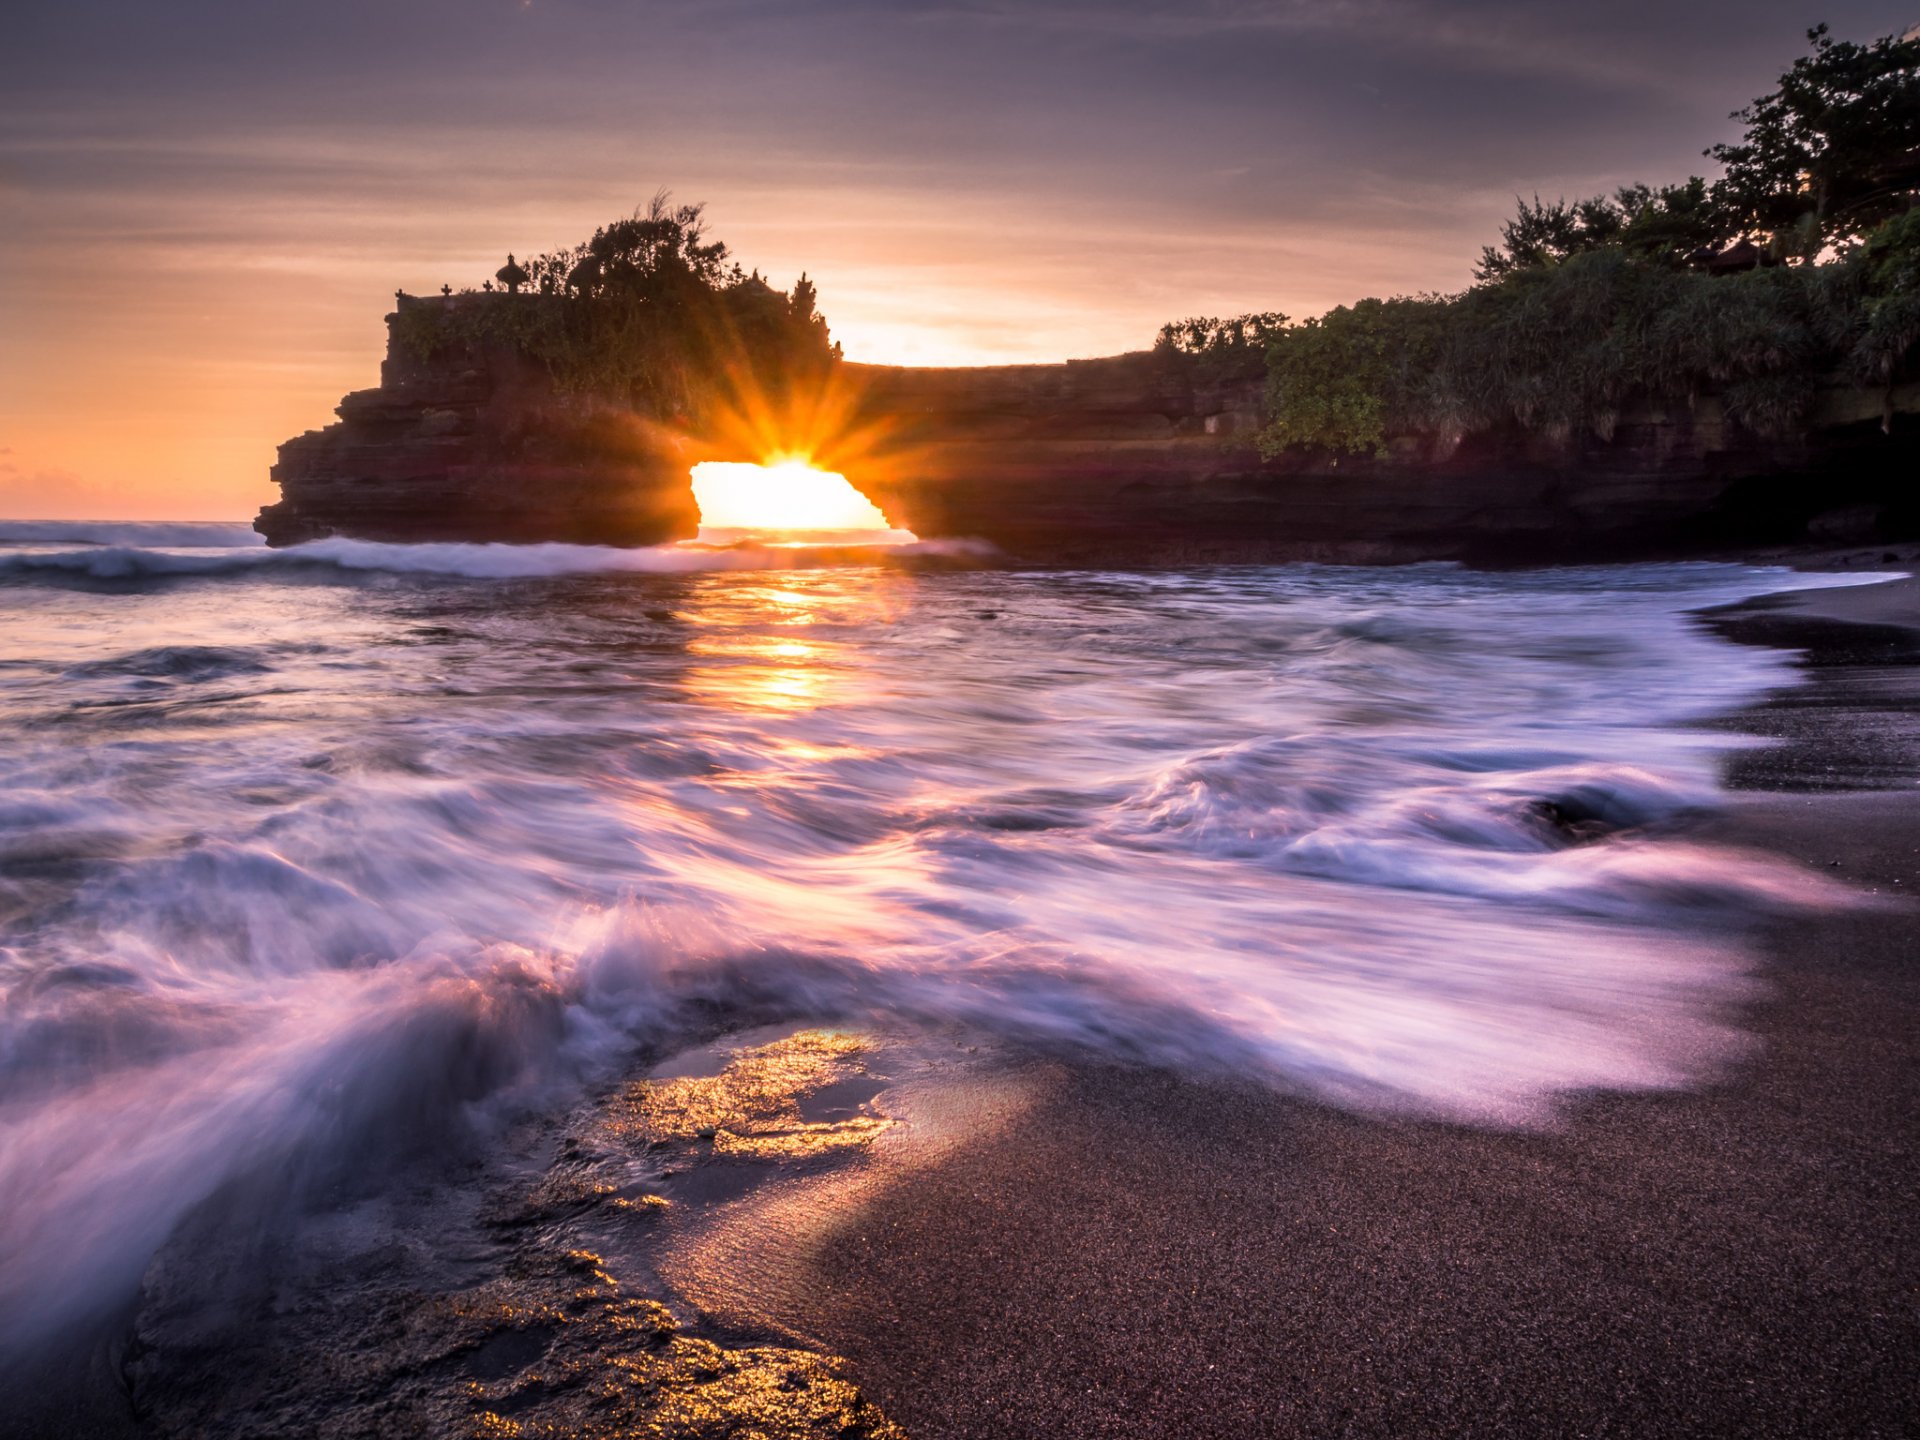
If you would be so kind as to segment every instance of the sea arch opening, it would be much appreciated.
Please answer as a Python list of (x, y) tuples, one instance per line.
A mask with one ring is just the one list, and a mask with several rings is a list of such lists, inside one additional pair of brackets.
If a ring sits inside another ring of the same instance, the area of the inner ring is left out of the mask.
[(691, 467), (692, 491), (701, 516), (696, 543), (708, 545), (759, 544), (785, 546), (842, 545), (897, 545), (915, 542), (914, 532), (894, 527), (879, 507), (839, 472), (818, 469), (802, 457), (783, 457), (764, 464), (733, 461), (704, 461)]

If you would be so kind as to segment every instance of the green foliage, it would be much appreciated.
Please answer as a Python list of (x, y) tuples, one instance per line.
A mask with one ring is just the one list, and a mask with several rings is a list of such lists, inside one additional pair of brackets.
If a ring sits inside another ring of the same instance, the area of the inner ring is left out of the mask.
[(1562, 199), (1547, 204), (1536, 194), (1532, 202), (1519, 201), (1515, 217), (1501, 225), (1501, 246), (1483, 248), (1482, 257), (1474, 272), (1476, 280), (1493, 281), (1525, 269), (1559, 263), (1577, 253), (1584, 253), (1614, 242), (1625, 225), (1612, 201), (1605, 196), (1569, 203)]
[(1907, 209), (1920, 185), (1920, 41), (1889, 36), (1864, 44), (1836, 41), (1824, 24), (1807, 33), (1813, 49), (1780, 77), (1778, 89), (1733, 115), (1747, 127), (1740, 143), (1716, 145), (1706, 152), (1726, 168), (1715, 194), (1742, 231), (1772, 236), (1781, 252), (1812, 258), (1830, 243), (1863, 236), (1885, 220)]
[(1288, 316), (1275, 312), (1256, 312), (1233, 317), (1195, 317), (1163, 325), (1156, 338), (1155, 349), (1188, 355), (1205, 356), (1262, 355), (1271, 340), (1288, 326)]
[(1433, 298), (1367, 299), (1279, 333), (1268, 348), (1268, 423), (1258, 440), (1263, 453), (1271, 456), (1291, 446), (1307, 446), (1354, 453), (1384, 451), (1387, 434), (1427, 408), (1429, 387), (1444, 340), (1449, 301)]
[(1550, 271), (1529, 271), (1462, 297), (1437, 382), (1463, 430), (1513, 424), (1558, 438), (1582, 432), (1608, 436), (1628, 400), (1681, 401), (1711, 389), (1720, 395), (1732, 419), (1761, 434), (1784, 434), (1798, 424), (1834, 359), (1848, 317), (1822, 276), (1767, 269), (1721, 278), (1644, 264), (1617, 250), (1584, 255)]
[(1656, 189), (1643, 185), (1625, 186), (1611, 195), (1571, 202), (1519, 201), (1516, 216), (1502, 225), (1500, 247), (1485, 247), (1473, 275), (1481, 282), (1498, 280), (1522, 270), (1561, 263), (1574, 255), (1615, 247), (1638, 257), (1670, 264), (1682, 263), (1699, 248), (1720, 245), (1730, 234), (1726, 215), (1703, 178), (1693, 177), (1683, 184)]
[(1702, 247), (1719, 247), (1736, 234), (1732, 219), (1717, 193), (1702, 177), (1694, 176), (1683, 183), (1654, 189), (1641, 183), (1617, 189), (1615, 198), (1626, 220), (1619, 241), (1628, 254), (1672, 264), (1686, 261)]
[(1795, 433), (1823, 386), (1849, 375), (1886, 384), (1912, 361), (1920, 326), (1920, 211), (1884, 226), (1862, 250), (1825, 265), (1763, 269), (1721, 277), (1645, 262), (1616, 246), (1575, 254), (1556, 264), (1521, 269), (1455, 297), (1363, 301), (1282, 333), (1269, 348), (1268, 422), (1260, 443), (1269, 456), (1293, 446), (1378, 455), (1393, 435), (1454, 435), (1511, 429), (1563, 439), (1582, 434), (1610, 437), (1623, 408), (1633, 401), (1675, 403), (1714, 393), (1732, 422), (1759, 436)]
[(1795, 257), (1811, 260), (1835, 244), (1860, 238), (1920, 199), (1920, 41), (1889, 36), (1864, 44), (1834, 41), (1824, 24), (1807, 33), (1813, 49), (1780, 78), (1779, 89), (1733, 115), (1747, 127), (1740, 143), (1716, 145), (1706, 152), (1726, 168), (1723, 177), (1710, 185), (1700, 177), (1658, 189), (1638, 184), (1584, 200), (1520, 201), (1515, 216), (1501, 226), (1501, 244), (1485, 248), (1473, 274), (1481, 282), (1497, 281), (1525, 269), (1559, 264), (1575, 255), (1616, 248), (1646, 260), (1682, 264), (1703, 248), (1717, 249), (1739, 237), (1756, 237), (1775, 260)]
[(481, 296), (465, 290), (452, 304), (423, 303), (402, 307), (395, 320), (396, 339), (412, 353), (426, 359), (455, 348), (505, 347), (546, 367), (562, 391), (613, 400), (658, 418), (689, 419), (713, 404), (735, 402), (753, 388), (772, 390), (837, 358), (811, 282), (803, 276), (790, 297), (728, 262), (727, 247), (707, 235), (700, 205), (671, 206), (663, 192), (642, 211), (601, 228), (584, 244), (532, 258), (523, 268), (534, 294)]
[(1260, 312), (1231, 317), (1193, 317), (1163, 326), (1155, 339), (1155, 353), (1177, 356), (1205, 382), (1255, 380), (1261, 375), (1269, 343), (1285, 330), (1289, 317), (1275, 312)]
[(1852, 372), (1866, 383), (1889, 384), (1920, 344), (1920, 208), (1891, 219), (1870, 237), (1856, 263), (1861, 272), (1864, 295), (1858, 336), (1849, 359)]
[[(1363, 301), (1294, 327), (1268, 330), (1268, 421), (1259, 442), (1268, 456), (1293, 446), (1378, 455), (1395, 435), (1453, 436), (1506, 429), (1564, 439), (1579, 434), (1611, 435), (1623, 408), (1634, 401), (1679, 402), (1712, 392), (1735, 425), (1768, 437), (1794, 433), (1822, 388), (1837, 381), (1889, 385), (1912, 370), (1920, 340), (1920, 41), (1890, 37), (1862, 45), (1833, 41), (1824, 26), (1808, 33), (1814, 50), (1782, 77), (1779, 89), (1735, 115), (1748, 126), (1743, 142), (1707, 152), (1726, 165), (1726, 177), (1711, 185), (1699, 177), (1659, 189), (1638, 185), (1584, 200), (1523, 201), (1475, 268), (1476, 287), (1454, 297)], [(1775, 259), (1794, 254), (1812, 263), (1711, 276), (1696, 265), (1702, 252), (1755, 233), (1769, 238)], [(1200, 319), (1163, 329), (1161, 345), (1200, 353), (1247, 341), (1214, 335), (1223, 322)]]

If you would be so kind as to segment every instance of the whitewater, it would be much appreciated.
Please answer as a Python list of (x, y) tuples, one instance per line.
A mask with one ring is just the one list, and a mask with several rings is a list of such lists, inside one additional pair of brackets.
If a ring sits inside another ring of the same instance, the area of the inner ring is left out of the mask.
[(974, 1028), (1003, 1042), (1266, 1083), (1340, 1104), (1495, 1125), (1541, 1124), (1581, 1091), (1675, 1087), (1708, 1078), (1741, 1049), (1736, 1007), (1753, 989), (1741, 936), (1758, 916), (1842, 899), (1837, 889), (1775, 861), (1702, 843), (1692, 822), (1722, 804), (1717, 768), (1736, 737), (1699, 723), (1794, 680), (1788, 655), (1717, 641), (1691, 612), (1822, 578), (1704, 563), (1486, 575), (1455, 569), (1226, 568), (1144, 573), (924, 572), (895, 564), (798, 569), (769, 551), (323, 542), (272, 552), (239, 527), (14, 524), (0, 541), (0, 1345), (0, 1353), (127, 1304), (149, 1259), (198, 1205), (271, 1174), (276, 1205), (571, 1099), (714, 1030), (792, 1019)]

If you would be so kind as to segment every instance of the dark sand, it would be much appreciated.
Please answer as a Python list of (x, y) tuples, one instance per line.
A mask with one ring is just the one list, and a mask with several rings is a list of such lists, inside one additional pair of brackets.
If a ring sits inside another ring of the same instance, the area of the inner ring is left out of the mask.
[[(1895, 906), (1771, 922), (1761, 937), (1764, 985), (1745, 1018), (1754, 1050), (1717, 1083), (1682, 1094), (1589, 1097), (1552, 1133), (1505, 1133), (1357, 1116), (1271, 1094), (1185, 1082), (1160, 1073), (1035, 1064), (1039, 1102), (1011, 1131), (870, 1187), (817, 1238), (790, 1240), (764, 1314), (840, 1352), (891, 1417), (916, 1437), (1593, 1435), (1888, 1436), (1920, 1432), (1920, 909)], [(1729, 779), (1778, 792), (1745, 797), (1711, 827), (1716, 839), (1770, 849), (1886, 897), (1920, 890), (1920, 805), (1915, 798), (1920, 635), (1918, 584), (1777, 600), (1710, 622), (1735, 639), (1809, 646), (1813, 685), (1739, 718), (1737, 728), (1784, 736), (1786, 745), (1738, 757)]]

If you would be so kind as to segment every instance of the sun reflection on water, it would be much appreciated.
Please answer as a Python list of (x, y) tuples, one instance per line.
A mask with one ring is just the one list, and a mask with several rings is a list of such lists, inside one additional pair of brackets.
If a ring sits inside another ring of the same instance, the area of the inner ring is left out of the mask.
[(686, 671), (682, 681), (689, 697), (700, 703), (736, 710), (796, 712), (861, 698), (864, 650), (835, 637), (848, 627), (864, 627), (889, 616), (896, 606), (891, 579), (879, 572), (774, 571), (748, 583), (740, 577), (713, 577), (695, 586), (684, 615), (694, 630), (685, 647), (698, 662)]

